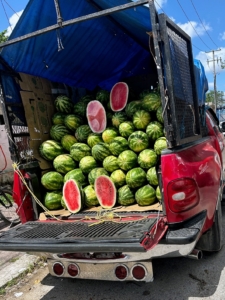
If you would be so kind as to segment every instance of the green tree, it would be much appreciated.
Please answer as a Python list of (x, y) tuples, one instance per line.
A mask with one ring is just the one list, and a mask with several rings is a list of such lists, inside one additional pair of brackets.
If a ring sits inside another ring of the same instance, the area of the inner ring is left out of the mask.
[[(221, 91), (217, 91), (216, 97), (217, 99), (217, 107), (224, 106), (225, 106), (225, 93)], [(210, 104), (214, 104), (214, 91), (210, 90), (210, 91), (206, 93), (206, 101), (210, 106)]]
[(6, 35), (7, 30), (2, 31), (4, 32), (0, 32), (0, 43), (4, 43), (3, 42), (7, 41), (8, 37)]

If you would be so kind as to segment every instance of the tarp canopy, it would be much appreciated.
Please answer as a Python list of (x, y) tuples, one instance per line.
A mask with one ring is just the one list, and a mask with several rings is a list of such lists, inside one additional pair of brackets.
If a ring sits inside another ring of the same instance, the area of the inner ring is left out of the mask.
[[(21, 72), (46, 78), (52, 81), (67, 84), (73, 87), (80, 87), (92, 90), (98, 87), (109, 90), (115, 83), (128, 77), (145, 74), (151, 74), (156, 73), (156, 68), (149, 47), (149, 37), (148, 33), (152, 30), (151, 25), (149, 8), (146, 6), (139, 6), (137, 7), (128, 9), (105, 16), (64, 27), (57, 31), (56, 30), (43, 34), (4, 48), (1, 54), (4, 60), (17, 72)], [(48, 27), (57, 23), (57, 17), (54, 2), (54, 0), (30, 0), (12, 33), (9, 39), (13, 39), (38, 30)], [(59, 0), (60, 8), (63, 21), (65, 21), (124, 4), (131, 3), (133, 1), (125, 0), (82, 0), (78, 1), (70, 0)], [(202, 74), (200, 79), (197, 82), (199, 89), (205, 86), (206, 74)], [(64, 49), (57, 51), (61, 40)]]
[[(98, 86), (108, 89), (116, 82), (122, 78), (151, 71), (151, 67), (149, 51), (149, 37), (147, 32), (151, 31), (149, 8), (144, 6), (138, 7), (115, 13), (108, 16), (102, 17), (68, 26), (56, 31), (49, 32), (4, 48), (2, 52), (2, 56), (11, 67), (18, 72), (22, 72), (50, 79), (52, 81), (65, 83), (71, 86), (84, 87), (91, 90)], [(35, 31), (53, 25), (57, 23), (57, 17), (54, 4), (54, 0), (30, 0), (14, 30), (10, 37), (12, 39)], [(126, 0), (95, 0), (91, 1), (85, 0), (78, 1), (68, 0), (59, 1), (63, 22), (72, 19), (131, 2)], [(58, 52), (58, 38), (60, 37), (64, 49)]]

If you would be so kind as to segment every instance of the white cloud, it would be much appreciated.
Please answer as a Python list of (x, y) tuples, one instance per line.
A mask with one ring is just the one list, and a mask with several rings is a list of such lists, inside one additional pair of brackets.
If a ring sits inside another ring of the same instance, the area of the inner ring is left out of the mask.
[(204, 25), (198, 23), (194, 21), (190, 21), (192, 22), (183, 23), (185, 24), (177, 23), (178, 27), (179, 26), (192, 38), (196, 37), (197, 35), (201, 36), (205, 34), (206, 32), (205, 30), (209, 31), (212, 30), (209, 24), (203, 23)]
[(12, 15), (9, 20), (10, 24), (10, 25), (7, 29), (6, 35), (8, 36), (10, 35), (12, 31), (19, 19), (23, 12), (23, 10), (20, 11)]
[[(213, 73), (213, 65), (212, 58), (213, 60), (212, 52), (208, 53), (203, 52), (199, 52), (199, 53), (196, 57), (196, 59), (199, 59), (203, 65), (206, 73)], [(220, 57), (221, 58), (223, 62), (225, 59), (225, 48), (221, 47), (221, 51), (219, 51), (215, 52), (215, 57), (214, 57), (216, 61), (215, 63), (215, 67), (216, 73), (218, 73), (225, 72), (225, 69), (221, 69)], [(217, 60), (218, 58), (218, 62)]]
[(161, 9), (162, 6), (167, 3), (167, 0), (155, 0), (155, 3), (156, 7), (158, 10)]
[(208, 82), (208, 90), (213, 90), (214, 88), (214, 82)]
[(221, 38), (221, 40), (225, 40), (225, 32), (224, 32), (220, 34)]

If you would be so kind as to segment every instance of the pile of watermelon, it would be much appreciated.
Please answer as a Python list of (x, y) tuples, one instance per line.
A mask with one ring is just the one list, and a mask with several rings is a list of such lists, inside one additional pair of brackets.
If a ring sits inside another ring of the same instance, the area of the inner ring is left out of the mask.
[(46, 191), (43, 204), (50, 210), (56, 210), (63, 207), (74, 213), (78, 212), (83, 208), (101, 205), (104, 208), (110, 208), (116, 205), (123, 206), (138, 204), (142, 206), (150, 205), (160, 200), (161, 196), (156, 171), (156, 165), (160, 158), (161, 151), (167, 147), (166, 139), (164, 135), (164, 130), (160, 95), (154, 91), (145, 91), (139, 95), (139, 100), (130, 100), (128, 87), (126, 83), (120, 82), (113, 87), (111, 91), (101, 90), (95, 95), (87, 95), (83, 97), (75, 104), (66, 96), (58, 96), (55, 101), (56, 112), (51, 119), (53, 123), (50, 132), (51, 139), (42, 143), (39, 149), (40, 155), (45, 159), (52, 162), (54, 169), (44, 174), (40, 180)]

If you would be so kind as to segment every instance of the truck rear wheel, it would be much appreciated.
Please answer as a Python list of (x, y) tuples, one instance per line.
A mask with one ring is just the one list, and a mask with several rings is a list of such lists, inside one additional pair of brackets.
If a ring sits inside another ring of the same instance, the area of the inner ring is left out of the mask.
[(202, 235), (198, 242), (196, 246), (196, 250), (197, 249), (208, 252), (216, 252), (222, 249), (222, 214), (221, 199), (219, 199), (218, 204), (218, 206), (215, 213), (213, 226), (205, 233)]

